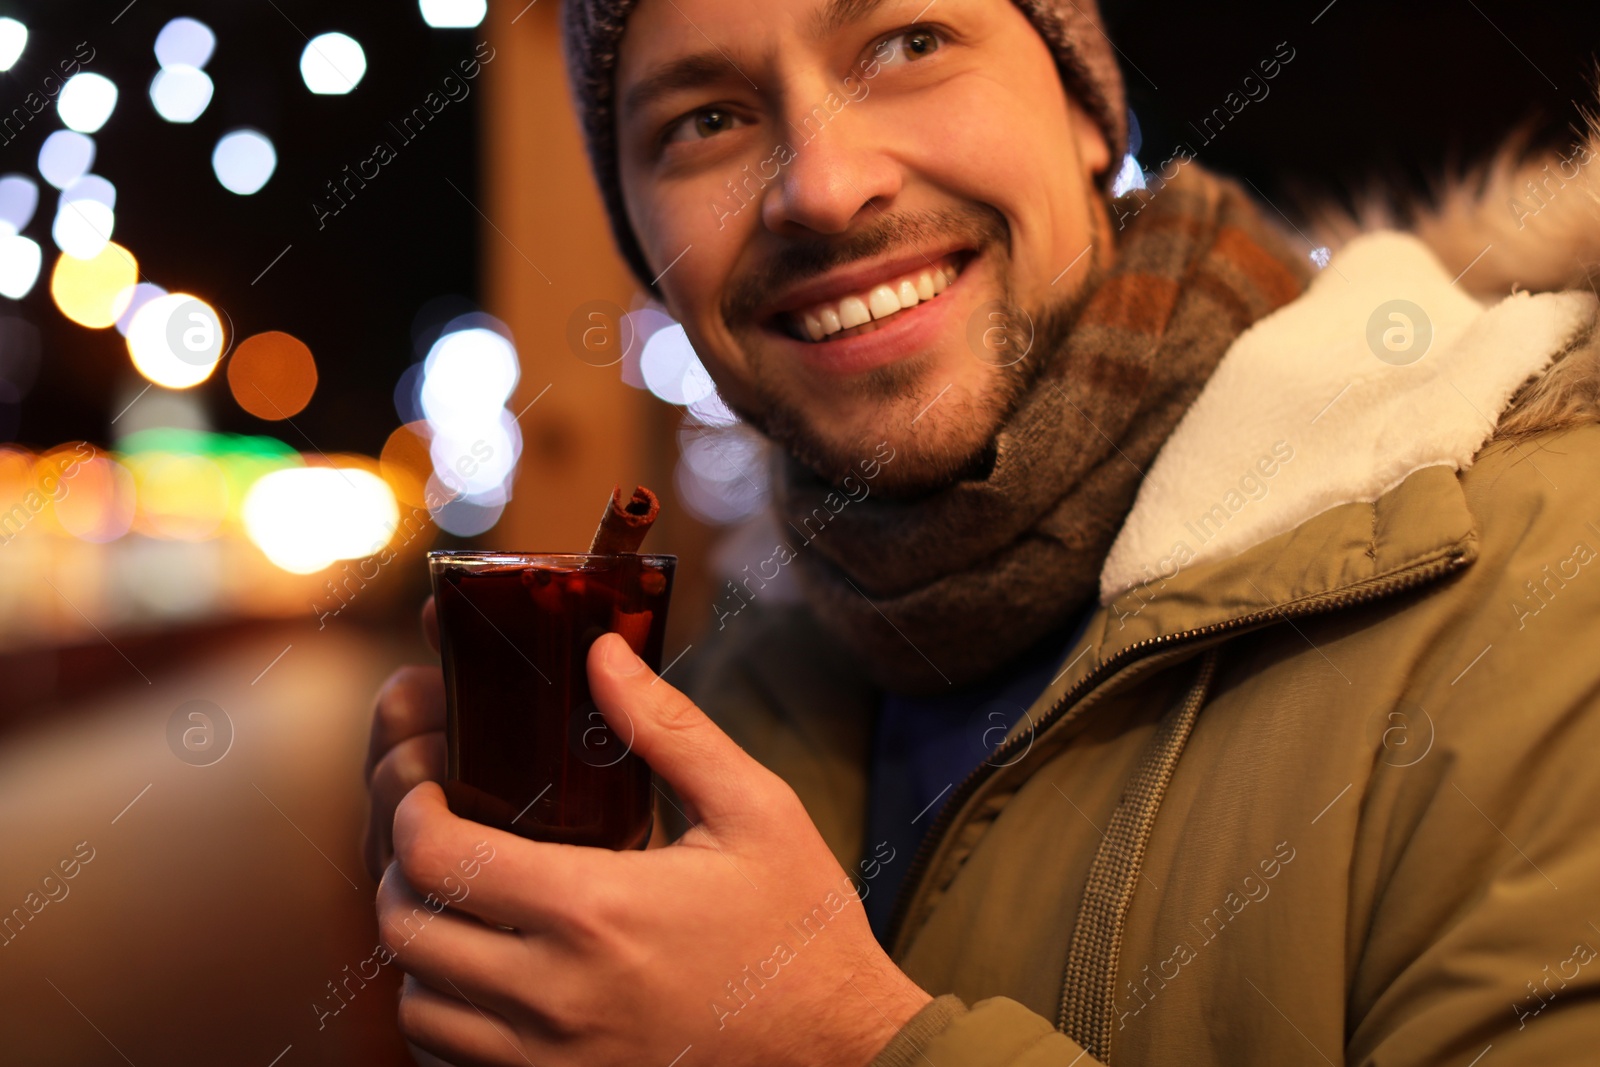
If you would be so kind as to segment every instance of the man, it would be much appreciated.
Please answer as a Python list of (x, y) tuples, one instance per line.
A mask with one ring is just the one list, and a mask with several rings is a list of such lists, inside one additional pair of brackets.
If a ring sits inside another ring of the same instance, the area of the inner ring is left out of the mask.
[[(683, 325), (730, 406), (783, 447), (774, 561), (800, 580), (804, 602), (783, 605), (747, 576), (675, 690), (608, 634), (590, 650), (595, 702), (672, 790), (655, 848), (624, 854), (527, 842), (455, 818), (442, 802), (442, 688), (436, 668), (403, 670), (380, 695), (368, 767), (374, 807), (367, 843), (384, 942), (407, 975), (399, 1022), (408, 1039), (453, 1063), (982, 1065), (1579, 1062), (1600, 1034), (1600, 839), (1588, 815), (1600, 804), (1600, 669), (1592, 652), (1600, 593), (1596, 299), (1581, 283), (1592, 143), (1551, 169), (1497, 169), (1479, 199), (1459, 198), (1421, 226), (1449, 266), (1413, 235), (1355, 238), (1319, 271), (1239, 188), (1182, 157), (1129, 199), (1105, 193), (1125, 151), (1126, 113), (1114, 58), (1090, 2), (1007, 0), (568, 0), (567, 44), (593, 162), (623, 256)], [(471, 867), (470, 890), (409, 940), (396, 929)]]

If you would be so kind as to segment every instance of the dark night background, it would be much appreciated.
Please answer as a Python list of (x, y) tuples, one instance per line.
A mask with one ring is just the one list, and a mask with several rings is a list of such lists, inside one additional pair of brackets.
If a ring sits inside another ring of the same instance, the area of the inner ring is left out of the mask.
[[(30, 27), (30, 39), (21, 60), (0, 78), (0, 103), (7, 114), (85, 40), (96, 52), (87, 69), (110, 77), (121, 89), (115, 114), (98, 134), (94, 170), (119, 190), (113, 239), (134, 251), (146, 281), (203, 295), (232, 318), (235, 339), (263, 330), (284, 330), (307, 342), (317, 359), (320, 382), (312, 403), (294, 422), (320, 449), (376, 451), (398, 420), (390, 397), (397, 378), (414, 359), (410, 325), (425, 301), (447, 294), (474, 293), (478, 215), (462, 194), (475, 197), (477, 93), (448, 105), (408, 144), (389, 129), (473, 52), (477, 30), (432, 30), (408, 7), (287, 0), (169, 4), (136, 2), (111, 23), (126, 3), (57, 2), (0, 6)], [(18, 440), (38, 445), (75, 437), (104, 442), (120, 390), (142, 386), (116, 330), (86, 330), (65, 320), (51, 304), (47, 276), (56, 251), (48, 233), (56, 191), (45, 187), (29, 233), (45, 247), (45, 266), (20, 308), (42, 330), (44, 358), (38, 382), (23, 401)], [(203, 19), (217, 34), (218, 46), (206, 69), (217, 87), (209, 108), (190, 126), (165, 122), (152, 110), (146, 90), (158, 67), (151, 45), (163, 25), (179, 13)], [(348, 33), (364, 45), (369, 68), (357, 91), (341, 96), (313, 96), (301, 82), (297, 62), (308, 38), (332, 30)], [(260, 129), (277, 147), (278, 168), (262, 191), (244, 198), (221, 188), (210, 167), (211, 149), (222, 134), (240, 125)], [(398, 156), (320, 231), (312, 203), (328, 200), (325, 184), (370, 155), (379, 138), (394, 146)], [(224, 374), (197, 386), (218, 431), (279, 434), (295, 448), (311, 447), (294, 431), (258, 421), (231, 402)], [(61, 126), (52, 106), (36, 117), (21, 137), (0, 146), (0, 173), (19, 172), (37, 178), (36, 159), (44, 137)], [(251, 282), (288, 246), (292, 246), (258, 283)]]

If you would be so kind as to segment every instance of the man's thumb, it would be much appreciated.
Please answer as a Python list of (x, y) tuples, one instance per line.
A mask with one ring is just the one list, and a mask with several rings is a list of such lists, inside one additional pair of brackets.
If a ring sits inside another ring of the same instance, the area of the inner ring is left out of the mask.
[(689, 808), (685, 813), (693, 823), (708, 822), (715, 826), (729, 826), (759, 807), (762, 791), (777, 779), (734, 742), (687, 697), (648, 668), (619, 634), (609, 633), (598, 638), (589, 651), (587, 666), (592, 699), (621, 743), (643, 759), (670, 785)]

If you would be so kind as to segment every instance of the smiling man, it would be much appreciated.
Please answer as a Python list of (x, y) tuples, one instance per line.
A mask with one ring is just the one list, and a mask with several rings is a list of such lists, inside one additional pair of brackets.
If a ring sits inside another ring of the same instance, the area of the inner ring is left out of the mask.
[(1597, 298), (1575, 284), (1600, 248), (1582, 169), (1508, 233), (1500, 200), (1549, 167), (1508, 165), (1411, 234), (1373, 233), (1349, 241), (1319, 274), (1239, 187), (1187, 159), (1127, 204), (1107, 191), (1126, 149), (1126, 111), (1114, 54), (1092, 3), (1064, 0), (567, 0), (568, 61), (596, 175), (622, 256), (682, 324), (728, 405), (780, 447), (775, 516), (804, 542), (760, 554), (798, 577), (799, 601), (760, 596), (705, 637), (669, 685), (610, 634), (594, 642), (587, 664), (596, 705), (670, 788), (651, 849), (621, 853), (528, 841), (459, 819), (443, 803), (443, 689), (437, 667), (402, 670), (379, 695), (367, 771), (373, 802), (365, 855), (379, 886), (380, 952), (406, 972), (400, 1026), (416, 1045), (456, 1063), (1070, 1067), (1077, 1064), (1475, 1063), (1491, 1050), (1516, 1062), (1576, 1062), (1600, 1030), (1600, 933), (1588, 909), (1600, 885), (1599, 782), (1587, 762), (1600, 747), (1599, 584), (1587, 565), (1600, 554)]

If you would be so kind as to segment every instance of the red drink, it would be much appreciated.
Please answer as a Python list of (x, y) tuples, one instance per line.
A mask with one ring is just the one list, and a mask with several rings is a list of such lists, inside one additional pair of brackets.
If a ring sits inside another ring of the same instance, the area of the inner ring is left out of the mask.
[(649, 766), (631, 751), (632, 737), (612, 731), (591, 700), (585, 663), (591, 644), (605, 632), (618, 632), (652, 669), (659, 670), (675, 560), (671, 555), (456, 552), (429, 553), (440, 631), (447, 704), (448, 769), (444, 787), (451, 809), (459, 816), (535, 839), (618, 849), (645, 847), (653, 825), (653, 792)]

